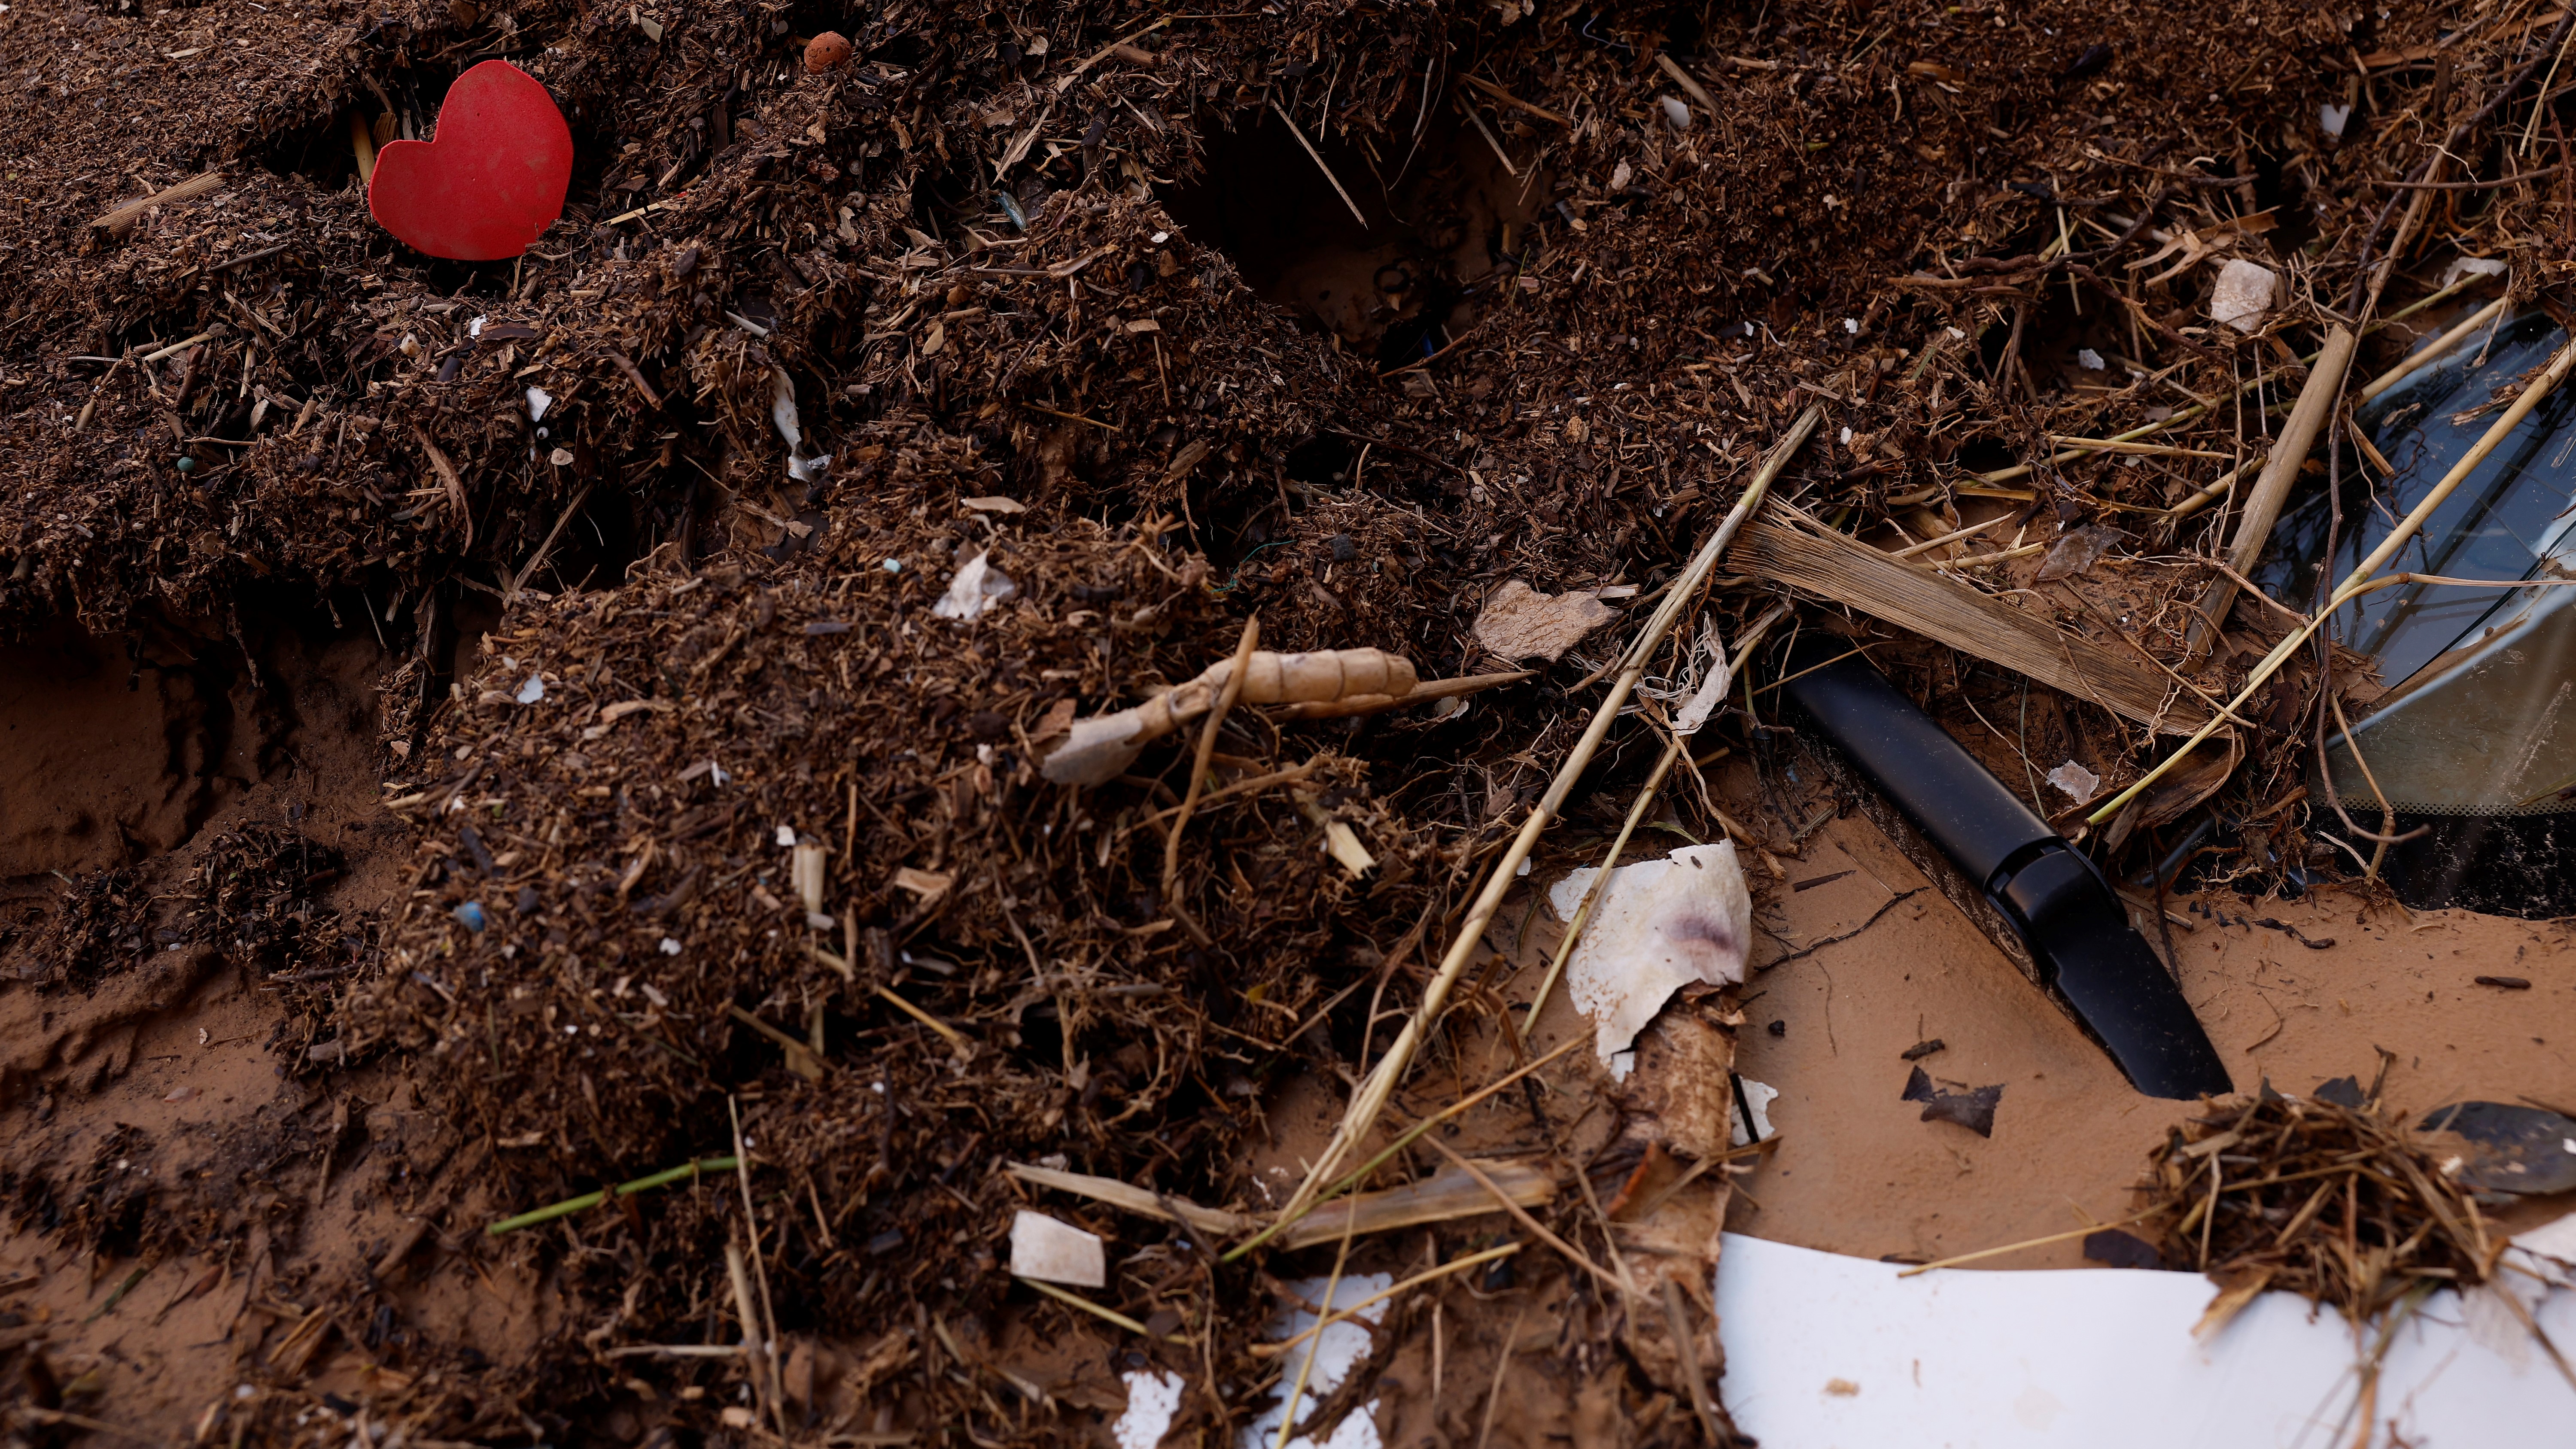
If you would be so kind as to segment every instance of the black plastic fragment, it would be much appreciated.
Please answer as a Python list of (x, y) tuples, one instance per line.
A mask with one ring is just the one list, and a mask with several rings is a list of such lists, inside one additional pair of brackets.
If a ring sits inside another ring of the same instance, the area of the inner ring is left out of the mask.
[(2088, 1234), (2083, 1240), (2083, 1257), (2112, 1268), (2150, 1270), (2163, 1269), (2165, 1265), (2157, 1248), (2139, 1237), (2118, 1229), (2104, 1229)]
[(2434, 1108), (2425, 1114), (2419, 1125), (2427, 1133), (2455, 1133), (2468, 1144), (2459, 1178), (2470, 1186), (2490, 1191), (2523, 1194), (2551, 1194), (2576, 1189), (2576, 1119), (2545, 1108), (2481, 1101), (2468, 1101)]
[(1912, 1070), (1900, 1100), (1924, 1103), (1921, 1121), (1948, 1121), (1975, 1132), (1982, 1137), (1991, 1138), (1995, 1113), (2003, 1090), (2002, 1084), (1971, 1088), (1955, 1083), (1937, 1085), (1918, 1064)]
[(2126, 910), (2097, 869), (1847, 643), (1808, 632), (1793, 643), (1783, 668), (1784, 691), (1849, 765), (1956, 873), (1949, 890), (1983, 899), (1959, 901), (1968, 912), (2060, 1002), (2142, 1093), (2174, 1100), (2231, 1091), (2229, 1073), (2172, 976), (2128, 922)]

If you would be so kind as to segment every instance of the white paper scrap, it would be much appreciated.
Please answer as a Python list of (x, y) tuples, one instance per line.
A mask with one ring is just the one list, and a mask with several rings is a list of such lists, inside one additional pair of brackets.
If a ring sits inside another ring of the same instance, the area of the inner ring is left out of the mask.
[[(1693, 983), (1716, 985), (1744, 980), (1750, 925), (1749, 896), (1732, 842), (1678, 848), (1667, 858), (1614, 868), (1567, 966), (1568, 999), (1595, 1022), (1597, 1051), (1616, 1079), (1624, 1079), (1630, 1062), (1622, 1060), (1634, 1040), (1676, 990)], [(1559, 917), (1570, 922), (1600, 871), (1585, 866), (1552, 886), (1548, 901)]]
[(1100, 1237), (1042, 1214), (1023, 1209), (1016, 1212), (1010, 1238), (1010, 1270), (1013, 1276), (1073, 1286), (1100, 1288), (1106, 1285), (1105, 1249)]

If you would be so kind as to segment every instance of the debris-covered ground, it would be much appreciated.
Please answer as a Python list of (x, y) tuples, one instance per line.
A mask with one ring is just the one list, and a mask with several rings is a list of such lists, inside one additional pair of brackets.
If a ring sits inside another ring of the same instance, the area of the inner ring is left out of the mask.
[[(1561, 993), (1530, 1012), (1562, 925), (1526, 890), (1453, 953), (1482, 886), (1592, 720), (1616, 657), (1775, 449), (1787, 465), (1538, 845), (1534, 884), (1600, 862), (1718, 638), (1797, 600), (1771, 634), (1843, 632), (2130, 892), (2164, 957), (2251, 1015), (2271, 984), (2196, 963), (2195, 928), (2332, 918), (2411, 952), (2410, 921), (2368, 872), (2373, 812), (2306, 793), (2331, 713), (2377, 697), (2368, 659), (2324, 645), (2265, 658), (2318, 599), (2240, 600), (2212, 642), (2185, 628), (2329, 328), (2361, 332), (2352, 389), (2496, 294), (2545, 308), (2573, 258), (2560, 15), (2522, 0), (2385, 10), (2244, 3), (1757, 7), (1291, 4), (1182, 15), (1144, 6), (89, 5), (20, 0), (0, 12), (0, 951), (8, 970), (6, 1344), (13, 1433), (277, 1441), (1011, 1443), (1106, 1442), (1140, 1384), (1179, 1383), (1170, 1442), (1235, 1442), (1284, 1388), (1313, 1437), (1379, 1396), (1404, 1442), (1731, 1440), (1705, 1282), (1717, 1224), (1915, 1258), (2014, 1239), (1999, 1218), (1880, 1233), (1875, 1169), (1826, 1174), (1850, 1219), (1800, 1227), (1795, 1157), (1834, 1128), (1784, 1102), (1782, 1147), (1726, 1163), (1730, 1062), (1808, 1063), (1810, 972), (1901, 956), (1910, 920), (1816, 860), (1888, 849), (1806, 762), (1759, 649), (1659, 794), (1627, 859), (1733, 836), (1753, 890), (1753, 982), (1681, 1000), (1613, 1083)], [(576, 166), (564, 219), (513, 262), (429, 261), (374, 226), (357, 169), (379, 143), (430, 135), (448, 84), (497, 57), (543, 80), (572, 126)], [(1364, 715), (1245, 698), (1079, 789), (1041, 773), (1075, 726), (1231, 659), (1255, 619), (1264, 650), (1381, 650), (1475, 690)], [(1461, 1188), (1396, 1231), (1230, 1253), (1289, 1202), (1428, 989), (1455, 982), (1367, 1148), (1575, 1043), (1372, 1170), (1366, 1190), (1524, 1173), (1516, 1216)], [(1394, 1296), (1358, 1378), (1309, 1394), (1297, 1352), (1256, 1351), (1274, 1312), (1347, 1271), (1399, 1278), (1520, 1244)], [(2565, 1064), (2558, 927), (2515, 923), (2515, 1048), (2490, 1096)], [(1107, 1281), (1066, 1299), (1007, 1272), (1023, 1208), (1104, 1237)], [(2142, 1159), (2193, 1107), (2130, 1096), (2118, 1170), (2071, 1190), (2116, 1211)], [(1976, 994), (2035, 1007), (2055, 1053), (2099, 1060), (1997, 957)], [(2364, 466), (2338, 411), (2310, 469)], [(2218, 1031), (2246, 1093), (2266, 1036)], [(501, 1234), (487, 1224), (589, 1194), (578, 1210)], [(2441, 1031), (2504, 998), (2445, 996)]]

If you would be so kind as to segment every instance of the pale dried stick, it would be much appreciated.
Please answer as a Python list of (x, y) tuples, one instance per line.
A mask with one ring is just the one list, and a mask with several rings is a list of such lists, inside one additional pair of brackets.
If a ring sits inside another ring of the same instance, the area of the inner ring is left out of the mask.
[[(776, 1342), (775, 1314), (766, 1279), (765, 1256), (758, 1249), (759, 1226), (750, 1184), (753, 1169), (741, 1129), (738, 1101), (727, 1097), (738, 1170), (737, 1176), (744, 1203), (751, 1266), (757, 1277), (762, 1317), (756, 1325), (748, 1316), (751, 1304), (742, 1276), (743, 1267), (737, 1246), (728, 1243), (729, 1264), (747, 1330), (756, 1337), (746, 1364), (754, 1378), (756, 1395), (762, 1399), (783, 1438), (785, 1432), (783, 1383), (774, 1351)], [(765, 1386), (758, 1381), (764, 1367), (770, 1376)]]
[[(1320, 1330), (1309, 1345), (1292, 1389), (1283, 1401), (1283, 1415), (1274, 1449), (1286, 1449), (1296, 1423), (1296, 1412), (1323, 1346)], [(1318, 1331), (1323, 1325), (1324, 1316), (1331, 1312), (1346, 1263), (1356, 1219), (1354, 1214), (1346, 1223), (1334, 1266), (1318, 1309)]]
[(2028, 1248), (2048, 1245), (2071, 1240), (2109, 1229), (2133, 1226), (2166, 1210), (2162, 1208), (2153, 1208), (2107, 1223), (2098, 1223), (2067, 1231), (1949, 1257), (1907, 1268), (1896, 1274), (1900, 1278), (1912, 1277), (1932, 1271), (2015, 1252)]
[[(2098, 442), (2123, 443), (2179, 428), (2212, 412), (2211, 403), (2196, 403), (2157, 421), (2124, 431)], [(2364, 336), (2438, 303), (2487, 279), (2473, 275), (2360, 328)], [(2031, 476), (2033, 464), (2019, 464), (1994, 472), (1967, 475), (1987, 484), (2004, 483)], [(2266, 383), (2277, 381), (2293, 369), (2289, 366), (2259, 374), (2236, 388), (2239, 397)], [(2095, 453), (2093, 447), (2069, 447), (2054, 453), (2047, 462), (2056, 466)], [(1941, 493), (1939, 484), (1930, 488), (1888, 499), (1891, 505), (1925, 501)], [(2297, 367), (2315, 363), (2319, 354), (2313, 352), (2298, 359)]]
[(1557, 1251), (1573, 1266), (1583, 1269), (1607, 1287), (1624, 1295), (1631, 1291), (1631, 1285), (1601, 1266), (1546, 1227), (1502, 1190), (1485, 1172), (1436, 1138), (1427, 1138), (1426, 1142), (1483, 1187), (1502, 1209), (1543, 1242)]
[(1229, 673), (1203, 727), (1184, 799), (1165, 839), (1165, 856), (1161, 880), (1162, 899), (1173, 918), (1179, 920), (1202, 947), (1212, 943), (1211, 938), (1179, 900), (1176, 891), (1181, 837), (1204, 787), (1218, 731), (1243, 690), (1247, 663), (1258, 642), (1259, 630), (1257, 613), (1246, 620)]
[(1714, 1403), (1694, 1347), (1679, 1285), (1670, 1277), (1663, 1281), (1663, 1306), (1669, 1330), (1673, 1337), (1677, 1355), (1683, 1367), (1693, 1406), (1709, 1443), (1715, 1445), (1727, 1442), (1717, 1423)]
[(1520, 1333), (1529, 1311), (1529, 1305), (1525, 1302), (1516, 1314), (1511, 1327), (1502, 1344), (1483, 1414), (1477, 1449), (1488, 1449), (1502, 1387), (1519, 1339)]
[(1043, 1294), (1140, 1336), (1183, 1345), (1193, 1341), (1181, 1335), (1157, 1335), (1140, 1322), (1081, 1296), (1040, 1280), (1023, 1278), (1018, 1280)]
[(2395, 366), (2371, 380), (2357, 391), (2357, 402), (2366, 404), (2411, 374), (2446, 355), (2471, 334), (2496, 319), (2509, 302), (2509, 298), (2499, 298), (2472, 313), (2464, 320), (2426, 344), (2417, 348)]
[(1283, 1218), (1299, 1215), (1310, 1203), (1318, 1187), (1366, 1137), (1469, 962), (1523, 862), (1588, 765), (1644, 672), (1646, 665), (1685, 610), (1696, 606), (1699, 590), (1787, 462), (1821, 422), (1822, 405), (1810, 405), (1771, 452), (1728, 515), (1680, 577), (1624, 657), (1616, 679), (1546, 793), (1532, 809), (1519, 834), (1495, 864), (1415, 1013), (1360, 1089), (1333, 1137), (1282, 1214)]
[(1298, 1212), (1286, 1214), (1254, 1236), (1221, 1255), (1219, 1262), (1230, 1264), (1289, 1228), (1330, 1200), (1356, 1187), (1378, 1168), (1434, 1126), (1454, 1118), (1584, 1044), (1584, 1039), (1577, 1035), (1539, 1059), (1533, 1060), (1506, 1076), (1415, 1124), (1397, 1137), (1371, 1159), (1328, 1188)]

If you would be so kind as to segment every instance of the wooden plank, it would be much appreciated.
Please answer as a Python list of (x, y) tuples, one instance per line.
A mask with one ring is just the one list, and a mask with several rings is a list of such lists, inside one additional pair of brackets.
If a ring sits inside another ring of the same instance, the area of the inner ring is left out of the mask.
[(1746, 523), (1727, 560), (1735, 570), (1855, 608), (1878, 619), (2023, 674), (2077, 698), (2090, 700), (2163, 734), (2190, 734), (2212, 718), (2204, 702), (2142, 658), (2115, 654), (1963, 584), (1908, 565), (1843, 534), (1829, 530), (1810, 531), (1758, 517)]

